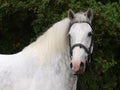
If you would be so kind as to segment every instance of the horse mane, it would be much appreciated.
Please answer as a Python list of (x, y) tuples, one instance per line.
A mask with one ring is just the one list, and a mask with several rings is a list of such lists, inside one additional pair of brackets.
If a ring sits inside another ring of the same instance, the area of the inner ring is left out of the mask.
[(54, 57), (59, 54), (63, 52), (63, 53), (67, 51), (66, 50), (68, 47), (67, 37), (66, 33), (67, 35), (70, 20), (67, 18), (64, 19), (56, 23), (51, 27), (41, 36), (37, 38), (37, 40), (32, 43), (24, 49), (22, 50), (25, 51), (28, 53), (31, 53), (36, 55), (39, 58), (43, 60), (47, 60)]

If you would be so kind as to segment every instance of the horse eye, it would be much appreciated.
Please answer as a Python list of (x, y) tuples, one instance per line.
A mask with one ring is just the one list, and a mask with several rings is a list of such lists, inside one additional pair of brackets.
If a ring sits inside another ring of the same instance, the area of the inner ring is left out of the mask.
[(68, 37), (71, 38), (71, 36), (72, 35), (68, 34)]
[(92, 32), (89, 32), (88, 35), (89, 37), (92, 36)]
[(85, 56), (85, 60), (87, 60), (87, 58), (89, 57)]

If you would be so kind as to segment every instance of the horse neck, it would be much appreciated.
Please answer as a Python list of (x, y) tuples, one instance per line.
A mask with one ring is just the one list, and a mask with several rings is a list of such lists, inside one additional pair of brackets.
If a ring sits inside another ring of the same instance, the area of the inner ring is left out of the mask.
[(50, 60), (48, 59), (53, 58), (59, 54), (61, 54), (68, 51), (68, 46), (67, 33), (69, 25), (69, 21), (70, 23), (69, 19), (65, 18), (67, 19), (61, 20), (63, 21), (58, 22), (51, 27), (47, 32), (45, 32), (42, 36), (38, 37), (38, 39), (23, 50), (24, 51), (28, 52), (29, 53), (35, 54), (35, 57), (36, 55), (39, 59), (46, 60)]

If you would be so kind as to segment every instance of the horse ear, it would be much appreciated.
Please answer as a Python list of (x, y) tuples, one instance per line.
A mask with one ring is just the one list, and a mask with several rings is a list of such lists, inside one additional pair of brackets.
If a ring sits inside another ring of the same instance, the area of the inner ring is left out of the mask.
[(92, 9), (88, 9), (86, 13), (84, 14), (86, 15), (88, 19), (92, 21), (93, 17), (93, 13)]
[(68, 16), (70, 20), (72, 20), (76, 17), (75, 16), (74, 12), (70, 9), (69, 11), (68, 9)]

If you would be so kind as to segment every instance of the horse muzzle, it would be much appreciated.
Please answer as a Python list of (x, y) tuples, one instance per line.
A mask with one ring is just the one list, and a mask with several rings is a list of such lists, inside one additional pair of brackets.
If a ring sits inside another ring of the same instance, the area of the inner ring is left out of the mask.
[(85, 63), (81, 62), (80, 63), (80, 64), (76, 62), (71, 62), (70, 66), (73, 71), (74, 71), (74, 75), (82, 74), (85, 70)]

